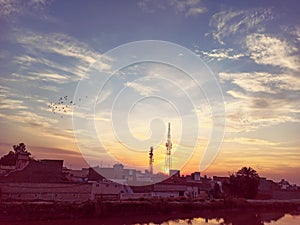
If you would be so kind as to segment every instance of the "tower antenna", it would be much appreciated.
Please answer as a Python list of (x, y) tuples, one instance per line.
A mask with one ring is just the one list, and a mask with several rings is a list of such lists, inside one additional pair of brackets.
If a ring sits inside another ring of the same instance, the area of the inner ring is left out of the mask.
[(150, 147), (149, 158), (149, 169), (151, 174), (153, 174), (153, 165), (154, 159), (153, 154), (154, 156), (153, 151), (154, 150), (152, 146)]
[(165, 168), (165, 172), (169, 174), (170, 173), (171, 165), (171, 151), (172, 147), (171, 136), (171, 125), (169, 121), (168, 126), (168, 130), (166, 146), (166, 151)]

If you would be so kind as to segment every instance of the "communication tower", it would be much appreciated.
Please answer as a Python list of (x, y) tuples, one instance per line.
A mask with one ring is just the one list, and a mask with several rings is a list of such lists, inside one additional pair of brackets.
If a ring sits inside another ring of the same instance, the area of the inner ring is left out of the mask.
[(154, 160), (153, 155), (153, 150), (154, 150), (152, 146), (150, 147), (149, 158), (149, 169), (151, 174), (153, 174), (153, 164)]
[(171, 151), (172, 147), (171, 136), (171, 125), (169, 121), (168, 126), (168, 130), (166, 146), (166, 152), (165, 167), (165, 171), (168, 175), (169, 174), (171, 167)]

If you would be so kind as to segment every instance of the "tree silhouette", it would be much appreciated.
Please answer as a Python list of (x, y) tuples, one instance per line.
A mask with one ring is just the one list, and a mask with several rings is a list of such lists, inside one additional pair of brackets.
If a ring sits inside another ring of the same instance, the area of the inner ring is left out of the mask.
[(214, 198), (220, 198), (222, 194), (221, 191), (220, 185), (217, 183), (215, 183), (213, 188), (210, 192)]
[(26, 150), (26, 145), (24, 143), (20, 143), (17, 145), (13, 145), (13, 150), (15, 151), (10, 151), (10, 152), (2, 157), (1, 157), (0, 161), (0, 165), (11, 166), (16, 165), (17, 158), (19, 154), (24, 153), (31, 155), (31, 153)]
[(10, 152), (2, 157), (1, 157), (0, 161), (0, 165), (7, 166), (12, 166), (16, 164), (16, 156), (15, 152), (11, 151)]
[(26, 145), (24, 143), (20, 143), (17, 145), (13, 145), (13, 148), (16, 154), (22, 153), (26, 153), (30, 154), (31, 153), (26, 150)]
[(259, 179), (259, 175), (258, 174), (255, 170), (250, 167), (244, 167), (237, 172), (237, 176), (247, 177), (248, 178), (255, 179)]
[(255, 170), (250, 167), (242, 167), (237, 173), (230, 175), (230, 186), (231, 192), (234, 196), (244, 198), (251, 199), (255, 198), (256, 195), (258, 190), (259, 180), (260, 178), (258, 174)]

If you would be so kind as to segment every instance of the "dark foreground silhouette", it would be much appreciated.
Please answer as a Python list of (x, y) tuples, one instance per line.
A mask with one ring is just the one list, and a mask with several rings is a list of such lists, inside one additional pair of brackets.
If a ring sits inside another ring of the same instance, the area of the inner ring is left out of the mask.
[[(172, 221), (172, 224), (192, 224), (205, 224), (211, 221), (217, 222), (221, 225), (263, 225), (272, 221), (277, 221), (281, 219), (286, 215), (292, 215), (296, 216), (291, 224), (299, 224), (300, 220), (300, 212), (290, 212), (286, 214), (281, 212), (246, 210), (223, 210), (218, 212), (188, 213), (173, 214), (163, 215), (132, 215), (112, 216), (100, 218), (86, 219), (53, 220), (43, 221), (42, 223), (47, 225), (87, 225), (85, 224), (96, 225), (102, 224), (107, 225), (140, 224), (167, 224)], [(36, 225), (41, 224), (42, 221), (29, 221), (25, 222), (14, 222), (0, 223), (6, 225)]]
[[(175, 210), (174, 206), (170, 209), (171, 204), (162, 204), (160, 210), (150, 210), (143, 205), (130, 203), (130, 205), (119, 204), (111, 206), (110, 210), (106, 213), (102, 214), (98, 216), (94, 214), (96, 212), (91, 213), (90, 208), (77, 208), (76, 213), (70, 204), (68, 207), (72, 213), (66, 214), (66, 207), (64, 214), (55, 213), (47, 214), (47, 217), (39, 217), (44, 213), (43, 210), (46, 209), (54, 212), (60, 206), (52, 207), (32, 207), (30, 211), (23, 206), (14, 207), (10, 214), (5, 213), (6, 207), (1, 207), (0, 225), (37, 225), (41, 224), (56, 225), (84, 225), (88, 224), (93, 225), (106, 224), (110, 225), (137, 224), (168, 224), (171, 220), (173, 224), (201, 224), (205, 224), (211, 220), (221, 225), (263, 225), (272, 221), (278, 221), (286, 215), (295, 215), (294, 220), (291, 224), (300, 224), (300, 209), (299, 205), (294, 205), (290, 207), (286, 204), (279, 208), (277, 204), (267, 206), (269, 207), (254, 205), (247, 205), (236, 207), (227, 205), (223, 208), (215, 207), (195, 207), (191, 204), (178, 203), (180, 209)], [(27, 212), (27, 217), (21, 212)], [(145, 209), (141, 211), (141, 206)], [(106, 207), (110, 206), (107, 203)], [(282, 223), (279, 221), (278, 225)], [(284, 223), (287, 225), (290, 223)]]

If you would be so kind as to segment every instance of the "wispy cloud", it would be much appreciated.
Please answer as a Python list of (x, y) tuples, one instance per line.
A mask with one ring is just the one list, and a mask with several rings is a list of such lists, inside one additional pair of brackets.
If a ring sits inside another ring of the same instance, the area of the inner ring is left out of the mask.
[(69, 36), (65, 34), (59, 33), (41, 34), (37, 33), (27, 30), (17, 30), (15, 34), (15, 40), (25, 48), (29, 51), (35, 53), (35, 52), (54, 53), (62, 56), (75, 58), (87, 63), (94, 63), (100, 55), (90, 49), (87, 44), (81, 42), (76, 39)]
[(299, 99), (295, 96), (299, 96), (300, 85), (300, 81), (299, 77), (287, 73), (277, 74), (272, 74), (264, 72), (240, 73), (225, 73), (223, 72), (219, 74), (222, 85), (227, 94), (226, 98), (227, 124), (228, 131), (235, 132), (256, 130), (262, 127), (270, 126), (286, 122), (295, 122), (300, 121), (300, 116)]
[(266, 34), (259, 34), (255, 33), (247, 36), (246, 41), (246, 48), (248, 49), (250, 56), (256, 63), (260, 64), (278, 66), (280, 67), (297, 71), (300, 67), (300, 58), (298, 54), (297, 56), (298, 49), (286, 41)]
[(44, 0), (29, 0), (25, 1), (15, 0), (0, 0), (0, 17), (8, 17), (16, 15), (20, 15), (34, 13), (31, 11), (39, 12), (37, 11), (43, 10), (44, 7), (52, 1)]
[[(10, 40), (13, 44), (21, 45), (25, 49), (25, 54), (15, 56), (12, 61), (19, 67), (18, 72), (14, 74), (22, 79), (52, 81), (50, 82), (60, 84), (76, 81), (87, 76), (86, 73), (90, 65), (94, 63), (97, 69), (102, 70), (110, 70), (110, 60), (104, 57), (99, 53), (93, 50), (86, 44), (76, 39), (65, 34), (57, 33), (46, 34), (36, 33), (29, 30), (24, 30), (16, 29)], [(55, 54), (56, 58), (53, 58), (53, 54)]]
[(22, 111), (24, 110), (16, 112), (13, 114), (8, 114), (0, 113), (0, 117), (11, 120), (12, 121), (15, 123), (20, 123), (26, 126), (35, 128), (53, 128), (53, 125), (57, 123), (58, 121), (55, 119), (51, 119), (37, 114), (33, 112), (27, 111)]
[[(200, 54), (201, 54), (205, 57), (204, 58), (208, 59), (208, 61), (215, 60), (219, 61), (228, 59), (232, 60), (236, 60), (244, 56), (244, 54), (240, 53), (235, 53), (233, 49), (231, 48), (227, 49), (214, 49), (210, 51), (201, 51)], [(198, 51), (195, 53), (199, 53), (199, 49)]]
[(207, 9), (203, 4), (201, 0), (183, 0), (185, 1), (179, 0), (171, 0), (161, 1), (153, 0), (142, 0), (137, 4), (145, 11), (151, 13), (155, 12), (157, 10), (166, 10), (171, 8), (177, 13), (188, 17), (189, 16), (197, 16), (206, 12), (208, 10)]
[(112, 89), (102, 89), (96, 101), (96, 104), (99, 104), (105, 101), (106, 100), (112, 95), (113, 91)]
[(59, 92), (60, 90), (57, 86), (45, 85), (41, 85), (43, 86), (39, 86), (39, 89), (45, 90), (53, 92)]
[(1, 99), (1, 103), (0, 108), (2, 110), (8, 110), (12, 109), (16, 110), (23, 109), (27, 109), (28, 107), (24, 105), (24, 102), (20, 100), (12, 99), (2, 99), (0, 98)]
[(0, 97), (5, 97), (7, 93), (9, 93), (11, 89), (8, 87), (1, 85), (0, 86)]
[(17, 94), (9, 87), (5, 87), (0, 85), (0, 100), (1, 104), (0, 105), (0, 109), (2, 112), (6, 112), (11, 113), (11, 110), (19, 111), (20, 110), (28, 109), (28, 105), (27, 107), (26, 105), (23, 98), (22, 98)]
[(208, 10), (206, 8), (202, 7), (196, 7), (192, 8), (189, 8), (185, 14), (187, 16), (196, 16), (200, 14), (204, 13)]
[(237, 34), (246, 33), (256, 31), (260, 31), (264, 30), (264, 25), (263, 27), (262, 22), (270, 20), (273, 18), (272, 13), (270, 9), (257, 9), (255, 10), (235, 10), (222, 11), (217, 13), (213, 15), (209, 23), (210, 26), (215, 28), (215, 30), (211, 32), (213, 38), (222, 44), (225, 44), (224, 39), (232, 35)]
[(42, 67), (48, 70), (53, 70), (59, 73), (70, 74), (74, 75), (77, 79), (85, 77), (86, 70), (86, 66), (81, 62), (79, 61), (75, 62), (69, 61), (67, 64), (62, 62), (57, 62), (53, 61), (41, 56), (41, 55), (34, 57), (31, 55), (19, 55), (14, 57), (13, 62), (24, 70), (24, 69), (28, 69), (31, 70), (36, 68), (37, 67)]
[(230, 81), (231, 83), (236, 85), (242, 89), (247, 92), (263, 92), (276, 94), (274, 93), (280, 93), (291, 90), (294, 91), (300, 91), (300, 78), (292, 75), (286, 74), (272, 74), (264, 72), (240, 73), (227, 73), (221, 72), (219, 75), (222, 82)]
[(134, 82), (126, 82), (125, 85), (126, 87), (130, 87), (131, 88), (141, 95), (144, 96), (148, 96), (153, 94), (154, 92), (155, 94), (156, 89), (152, 87), (151, 87), (148, 85), (143, 85), (142, 83)]
[(295, 35), (298, 42), (300, 42), (300, 26), (296, 26), (295, 31), (294, 31), (291, 33)]
[(22, 78), (26, 78), (27, 80), (36, 81), (51, 81), (55, 83), (56, 84), (61, 84), (65, 83), (69, 81), (70, 83), (71, 79), (68, 79), (68, 76), (58, 74), (52, 71), (45, 71), (43, 72), (28, 72), (26, 75), (26, 76), (19, 74), (14, 73), (13, 76)]
[(255, 145), (264, 146), (271, 146), (278, 145), (279, 143), (267, 140), (254, 138), (240, 137), (239, 138), (227, 139), (224, 141), (228, 142), (237, 143), (246, 145), (250, 145), (257, 146)]

